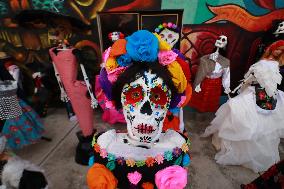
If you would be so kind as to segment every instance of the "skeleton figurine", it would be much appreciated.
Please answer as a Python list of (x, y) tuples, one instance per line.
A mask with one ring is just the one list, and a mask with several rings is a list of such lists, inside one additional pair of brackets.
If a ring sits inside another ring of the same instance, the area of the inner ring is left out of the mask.
[(274, 34), (276, 38), (277, 37), (281, 34), (284, 34), (284, 21), (283, 21), (278, 24), (278, 28), (276, 30), (273, 34)]
[[(50, 55), (55, 68), (56, 75), (58, 80), (61, 92), (61, 99), (66, 100), (70, 99), (70, 101), (79, 123), (79, 125), (82, 131), (77, 134), (79, 141), (76, 151), (75, 161), (80, 164), (86, 165), (88, 161), (90, 153), (91, 148), (86, 148), (83, 146), (90, 146), (91, 138), (94, 132), (93, 123), (93, 108), (97, 107), (97, 101), (94, 96), (92, 90), (90, 83), (83, 64), (84, 59), (82, 56), (81, 51), (70, 46), (64, 42), (66, 44), (62, 44), (49, 50)], [(78, 70), (79, 65), (85, 81), (77, 80)], [(87, 93), (88, 93), (91, 99), (87, 98)]]
[(164, 23), (159, 25), (155, 30), (155, 32), (159, 34), (162, 40), (166, 41), (171, 47), (172, 48), (176, 45), (179, 40), (180, 36), (180, 31), (176, 24), (170, 22), (168, 23)]
[(116, 31), (112, 32), (108, 34), (108, 38), (113, 42), (117, 41), (119, 39), (124, 39), (124, 34), (121, 32)]
[(221, 86), (222, 84), (227, 95), (230, 91), (230, 71), (229, 64), (230, 66), (230, 61), (219, 53), (220, 49), (224, 49), (227, 45), (228, 41), (227, 37), (223, 35), (218, 37), (215, 43), (215, 47), (218, 49), (214, 53), (201, 57), (199, 66), (194, 83), (194, 92), (190, 104), (191, 106), (201, 112), (214, 112), (218, 109), (219, 105), (219, 98), (221, 95)]
[(214, 53), (210, 54), (209, 58), (214, 61), (216, 62), (219, 55), (219, 49), (222, 48), (220, 49), (225, 49), (225, 48), (227, 44), (227, 37), (223, 35), (222, 35), (216, 40), (215, 44), (216, 50)]

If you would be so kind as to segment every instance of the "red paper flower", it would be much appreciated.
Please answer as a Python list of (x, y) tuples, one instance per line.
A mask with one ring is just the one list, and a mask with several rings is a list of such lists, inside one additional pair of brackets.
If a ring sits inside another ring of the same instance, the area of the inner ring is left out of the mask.
[(100, 146), (98, 144), (94, 144), (94, 148), (95, 152), (99, 153), (100, 151)]
[(260, 91), (258, 95), (260, 100), (264, 100), (266, 96), (265, 92), (261, 91), (261, 93)]
[(156, 160), (152, 157), (148, 157), (145, 162), (147, 166), (148, 167), (152, 167), (154, 165), (155, 161)]
[(272, 104), (268, 102), (264, 105), (270, 110), (272, 109)]

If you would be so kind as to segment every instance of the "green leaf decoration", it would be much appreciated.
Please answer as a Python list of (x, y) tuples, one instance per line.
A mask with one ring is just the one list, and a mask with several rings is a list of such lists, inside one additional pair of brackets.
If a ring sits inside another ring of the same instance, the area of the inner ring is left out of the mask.
[(189, 147), (191, 144), (190, 140), (188, 139), (187, 138), (187, 142), (186, 142)]
[(96, 143), (96, 135), (94, 135), (91, 145), (92, 145), (93, 148)]
[(141, 160), (140, 161), (136, 161), (136, 165), (137, 167), (141, 167), (145, 165), (145, 161)]
[(110, 171), (114, 170), (116, 166), (115, 163), (115, 161), (109, 161), (106, 166)]
[(176, 165), (181, 165), (182, 159), (183, 156), (181, 155), (182, 156), (178, 156), (180, 157), (176, 159), (174, 163)]

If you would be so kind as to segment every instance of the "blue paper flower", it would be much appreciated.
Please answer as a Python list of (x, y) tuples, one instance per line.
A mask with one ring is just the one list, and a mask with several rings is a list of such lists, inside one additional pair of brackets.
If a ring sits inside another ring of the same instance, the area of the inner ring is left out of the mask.
[(93, 157), (92, 155), (89, 159), (88, 165), (91, 166), (95, 163), (94, 155)]
[(127, 42), (126, 47), (127, 52), (131, 58), (132, 60), (140, 62), (153, 62), (157, 60), (157, 57), (159, 48), (159, 44), (158, 40), (155, 35), (148, 31), (144, 30), (140, 30), (136, 32), (135, 32), (130, 36), (126, 38)]
[(107, 156), (109, 162), (110, 161), (114, 161), (116, 159), (115, 155), (114, 155), (110, 153), (108, 153), (108, 158)]
[(191, 165), (190, 164), (190, 158), (188, 154), (185, 154), (183, 158), (183, 159), (182, 163), (184, 167), (187, 166)]
[(180, 112), (180, 108), (176, 107), (168, 110), (170, 111), (170, 112), (174, 114), (178, 114)]
[(116, 59), (118, 64), (121, 66), (125, 67), (131, 64), (132, 61), (130, 56), (128, 55), (130, 54), (124, 54), (120, 56)]
[(168, 151), (164, 152), (164, 158), (168, 161), (172, 160), (173, 159), (172, 152), (171, 151)]

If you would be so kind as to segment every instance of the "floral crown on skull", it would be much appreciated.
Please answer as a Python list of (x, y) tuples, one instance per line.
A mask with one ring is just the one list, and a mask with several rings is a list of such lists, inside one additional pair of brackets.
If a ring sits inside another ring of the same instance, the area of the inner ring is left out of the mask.
[(159, 33), (163, 30), (166, 29), (166, 28), (171, 30), (177, 33), (181, 32), (180, 31), (180, 28), (175, 24), (174, 24), (171, 22), (165, 23), (165, 22), (161, 24), (160, 23), (156, 29), (155, 27), (155, 32), (158, 33)]
[[(176, 90), (176, 94), (171, 97), (171, 102), (168, 110), (175, 112), (178, 109), (186, 105), (190, 99), (192, 90), (189, 84), (190, 80), (190, 71), (187, 62), (178, 54), (173, 51), (172, 50), (168, 43), (162, 40), (160, 36), (156, 33), (152, 33), (146, 30), (139, 30), (124, 39), (119, 39), (103, 53), (103, 68), (100, 74), (100, 83), (103, 91), (109, 100), (108, 104), (113, 101), (112, 94), (112, 87), (115, 83), (120, 75), (134, 64), (147, 65), (151, 69), (152, 65), (158, 64), (167, 70), (169, 73), (170, 78)], [(111, 104), (112, 108), (115, 104)]]

